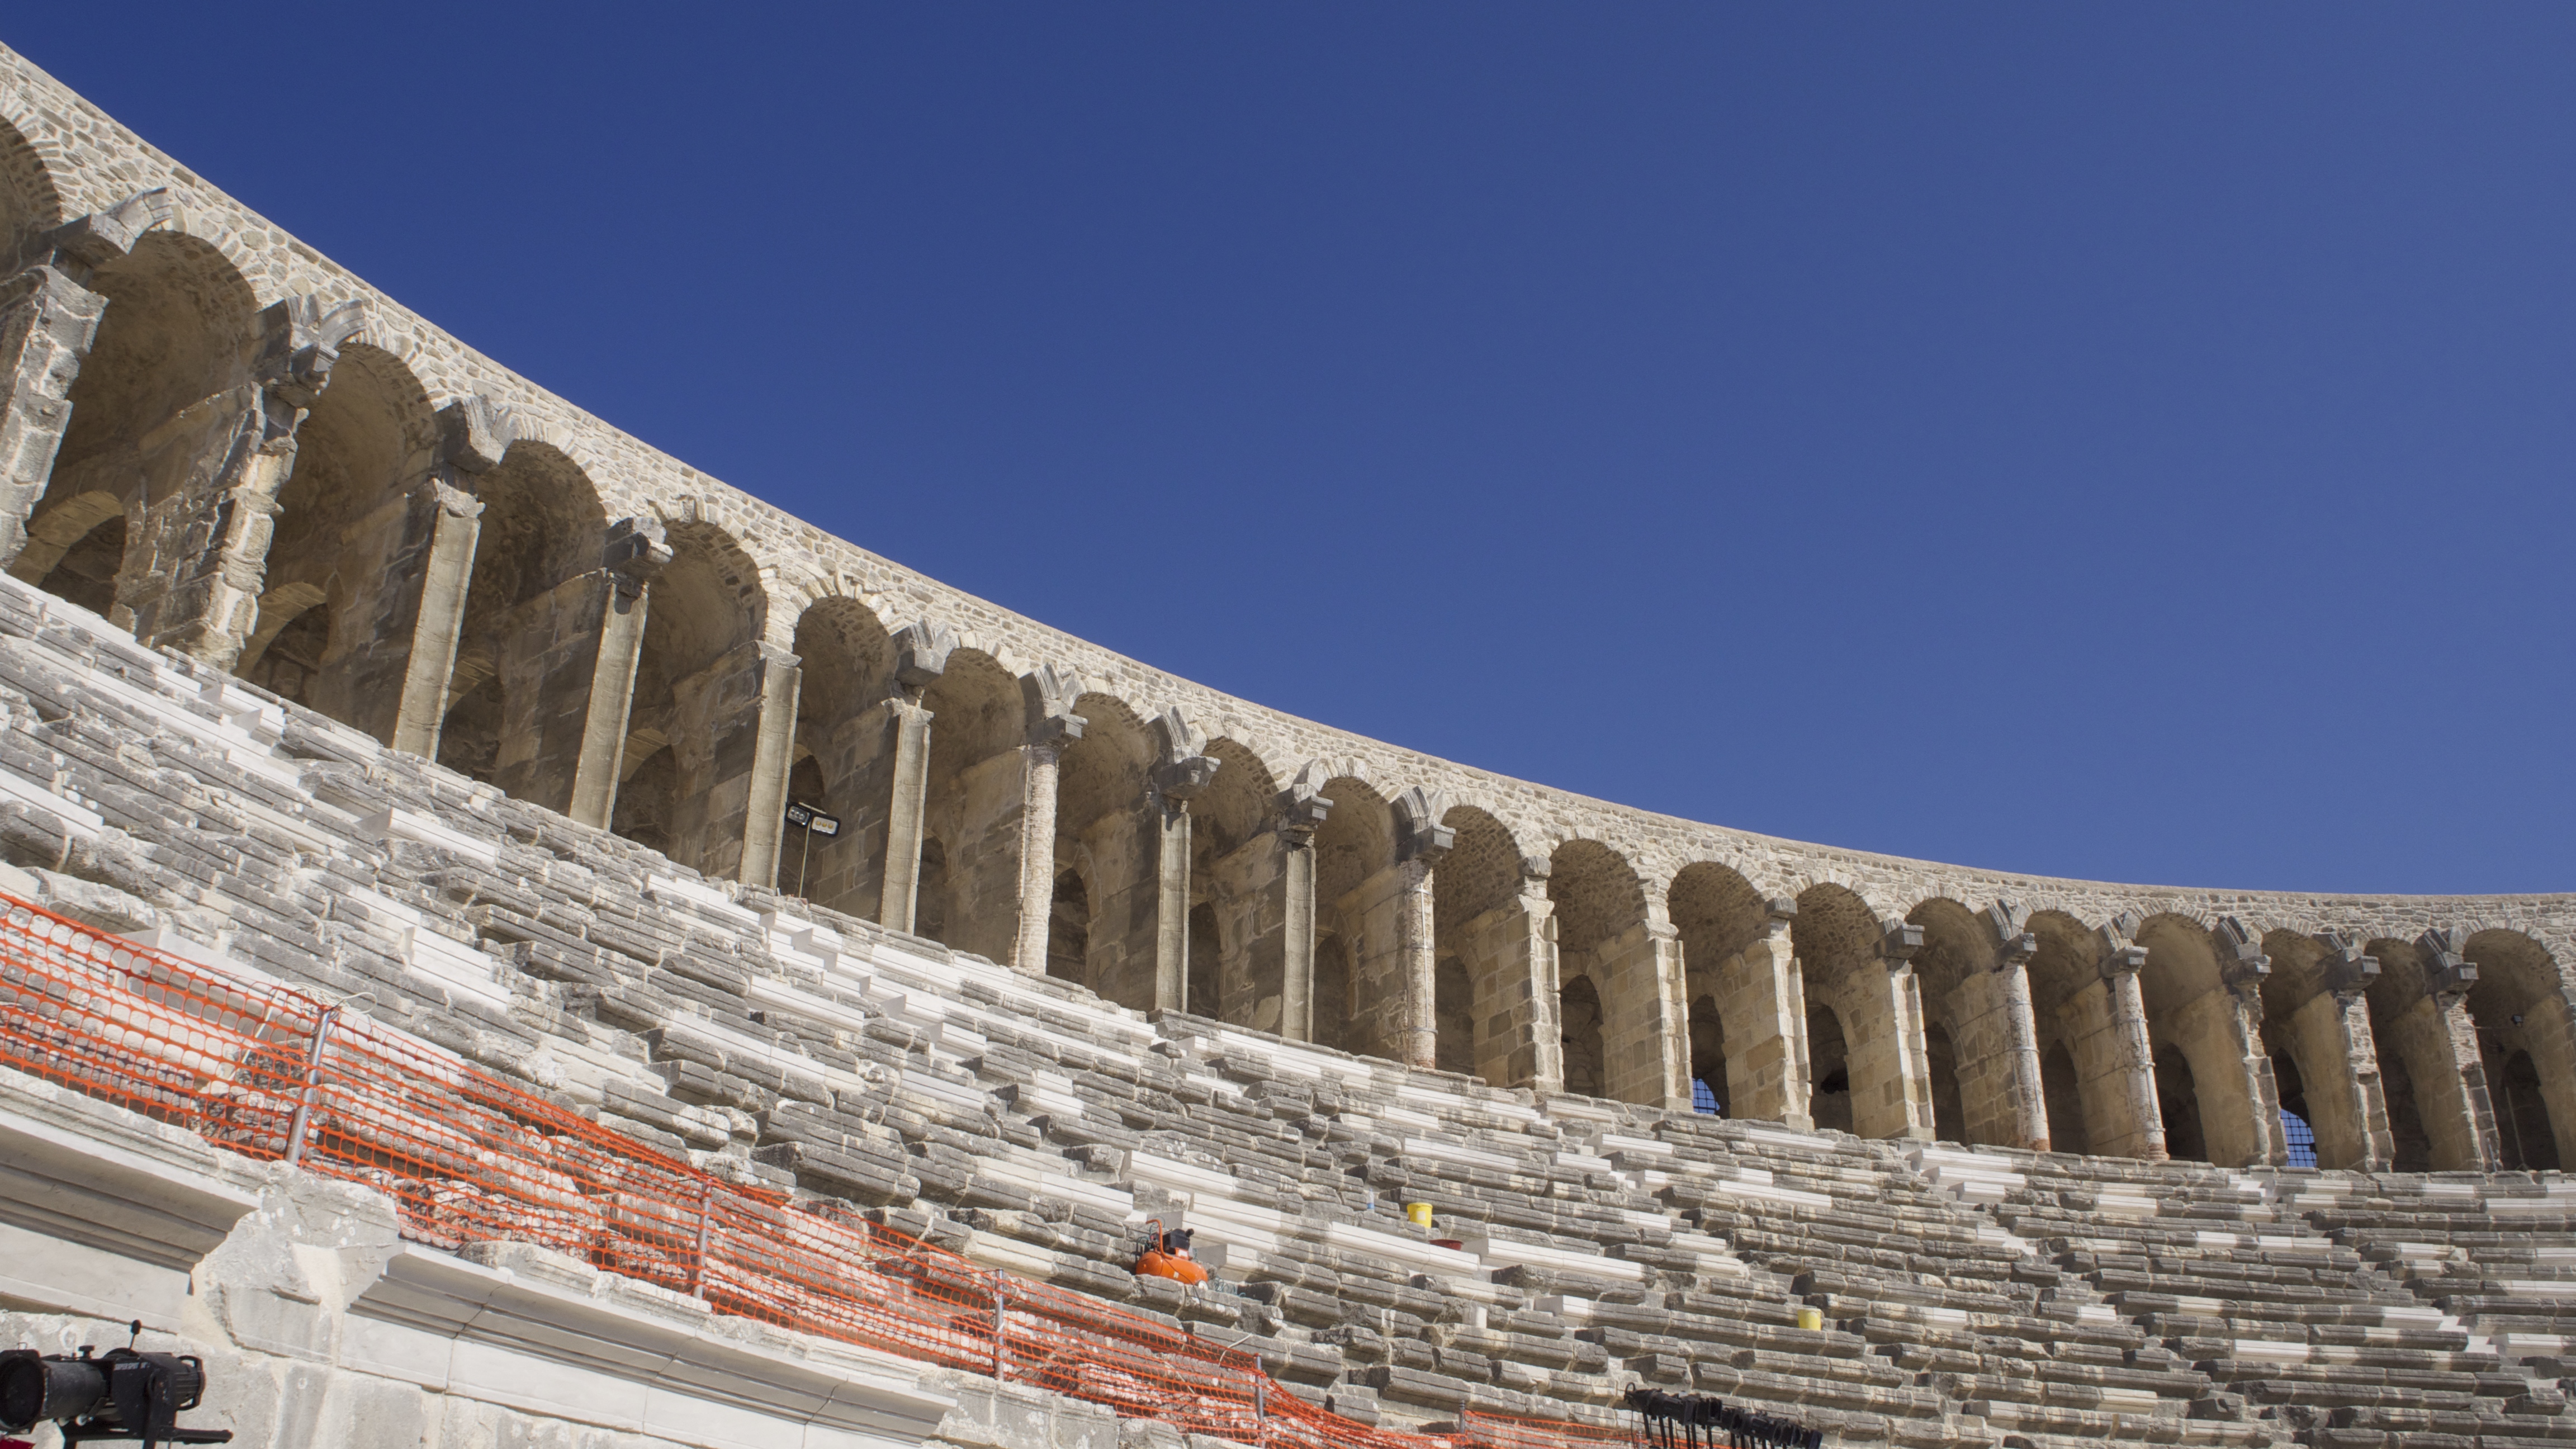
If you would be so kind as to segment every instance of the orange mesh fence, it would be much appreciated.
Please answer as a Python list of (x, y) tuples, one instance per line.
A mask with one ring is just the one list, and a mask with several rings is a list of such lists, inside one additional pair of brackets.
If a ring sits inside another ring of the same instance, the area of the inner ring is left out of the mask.
[(481, 1071), (435, 1047), (337, 1011), (285, 986), (225, 974), (0, 897), (0, 1064), (192, 1131), (229, 1150), (379, 1187), (397, 1203), (407, 1237), (446, 1249), (488, 1239), (529, 1242), (708, 1301), (711, 1308), (949, 1368), (991, 1374), (1197, 1433), (1282, 1449), (1553, 1449), (1637, 1442), (1622, 1431), (1469, 1412), (1456, 1436), (1385, 1431), (1326, 1413), (1283, 1389), (1248, 1354), (1085, 1294), (1009, 1276), (831, 1205), (791, 1203), (782, 1193), (726, 1182)]

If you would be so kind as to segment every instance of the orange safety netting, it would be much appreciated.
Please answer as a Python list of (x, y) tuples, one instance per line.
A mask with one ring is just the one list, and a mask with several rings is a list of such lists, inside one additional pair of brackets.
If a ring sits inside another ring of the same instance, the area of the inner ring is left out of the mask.
[(491, 1239), (535, 1243), (614, 1272), (701, 1297), (711, 1308), (953, 1369), (990, 1374), (1201, 1434), (1285, 1449), (1561, 1449), (1637, 1441), (1633, 1432), (1467, 1412), (1458, 1435), (1430, 1436), (1377, 1429), (1318, 1409), (1271, 1380), (1254, 1356), (1078, 1292), (1006, 1275), (837, 1207), (724, 1181), (468, 1065), (451, 1053), (338, 1011), (284, 986), (231, 976), (0, 896), (0, 1064), (191, 1130), (229, 1150), (380, 1188), (397, 1203), (406, 1237), (446, 1249)]

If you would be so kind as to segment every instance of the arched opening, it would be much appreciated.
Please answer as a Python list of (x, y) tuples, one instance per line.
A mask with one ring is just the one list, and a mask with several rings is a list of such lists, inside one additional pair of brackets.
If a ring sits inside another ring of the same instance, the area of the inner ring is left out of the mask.
[(2118, 969), (2106, 970), (2103, 937), (2075, 917), (2054, 909), (2033, 912), (2025, 922), (2038, 947), (2027, 965), (2036, 1034), (2045, 1064), (2052, 1051), (2063, 1059), (2067, 1076), (2056, 1096), (2044, 1094), (2052, 1149), (2157, 1160), (2165, 1157), (2160, 1110), (2143, 1098), (2152, 1094), (2152, 1076), (2143, 1084), (2131, 1081), (2135, 1052), (2118, 1019), (2117, 994), (2122, 988)]
[[(293, 468), (280, 491), (253, 637), (266, 633), (272, 606), (288, 612), (298, 625), (323, 620), (329, 629), (299, 699), (319, 711), (388, 743), (393, 742), (421, 617), (422, 592), (440, 508), (425, 482), (437, 458), (437, 424), (425, 390), (400, 359), (371, 346), (344, 343), (330, 381), (297, 431)], [(251, 678), (260, 662), (246, 646), (237, 670)], [(301, 600), (318, 591), (328, 613), (302, 609)]]
[(1578, 1095), (1598, 1097), (1606, 1095), (1605, 1080), (1603, 1012), (1600, 994), (1589, 976), (1577, 975), (1567, 978), (1561, 992), (1562, 1043), (1567, 1091)]
[(1924, 942), (1911, 961), (1925, 1020), (1926, 1071), (1934, 1129), (1941, 1140), (1977, 1145), (2020, 1145), (2019, 1070), (2024, 1070), (2007, 972), (1999, 969), (1997, 924), (1953, 898), (1933, 898), (1918, 903), (1906, 918), (1924, 931)]
[(513, 441), (499, 463), (473, 481), (483, 507), (438, 754), (439, 762), (548, 810), (569, 810), (588, 721), (591, 687), (615, 583), (605, 568), (606, 520), (597, 492), (584, 472), (560, 451), (540, 441)]
[[(2259, 1030), (2260, 999), (2251, 992), (2241, 995), (2222, 978), (2214, 928), (2179, 914), (2157, 914), (2140, 925), (2133, 939), (2149, 953), (2138, 977), (2153, 1051), (2168, 1153), (2233, 1168), (2270, 1162), (2278, 1130), (2277, 1113), (2267, 1104), (2269, 1072)], [(2169, 1075), (2168, 1060), (2186, 1063), (2190, 1098), (2189, 1109), (2163, 1094)], [(2181, 1146), (2171, 1134), (2188, 1119), (2190, 1129)]]
[(1455, 1013), (1444, 1007), (1438, 1022), (1438, 1059), (1502, 1087), (1526, 1086), (1541, 1076), (1540, 1048), (1561, 1034), (1554, 1021), (1553, 1004), (1540, 997), (1541, 973), (1533, 969), (1533, 954), (1545, 949), (1521, 896), (1521, 852), (1507, 828), (1489, 813), (1471, 806), (1452, 806), (1441, 820), (1453, 833), (1453, 848), (1438, 862), (1433, 877), (1435, 944), (1444, 972), (1454, 962), (1457, 974), (1445, 989), (1459, 996)]
[[(118, 576), (126, 551), (126, 519), (114, 500), (103, 494), (89, 494), (82, 501), (91, 506), (58, 509), (47, 521), (59, 530), (81, 527), (73, 541), (61, 551), (60, 560), (37, 582), (41, 590), (106, 618), (114, 611)], [(93, 522), (84, 522), (93, 509), (101, 515)]]
[(2052, 1150), (2083, 1155), (2092, 1151), (2086, 1127), (2086, 1116), (2080, 1094), (2079, 1079), (2072, 1055), (2064, 1042), (2060, 1041), (2051, 1045), (2042, 1058), (2042, 1078), (2045, 1101), (2050, 1123)]
[(13, 255), (42, 232), (62, 222), (60, 199), (41, 155), (14, 126), (0, 120), (0, 244), (9, 247)]
[(1692, 1048), (1691, 1073), (1725, 1115), (1806, 1124), (1808, 1084), (1795, 1061), (1799, 1026), (1790, 1007), (1792, 956), (1773, 923), (1767, 901), (1740, 873), (1719, 864), (1696, 861), (1678, 872), (1667, 892), (1667, 909), (1682, 949)]
[[(1347, 1049), (1368, 1055), (1398, 1059), (1404, 1054), (1409, 992), (1403, 948), (1404, 875), (1397, 867), (1393, 818), (1389, 803), (1373, 786), (1353, 775), (1337, 775), (1325, 780), (1320, 793), (1334, 804), (1314, 837), (1318, 935), (1338, 939), (1343, 957)], [(1318, 965), (1317, 1032), (1323, 1037), (1325, 1001)]]
[(276, 613), (276, 628), (253, 637), (259, 647), (249, 654), (239, 676), (291, 703), (317, 709), (315, 690), (332, 633), (333, 607), (315, 597), (288, 598), (279, 594), (270, 595), (280, 603), (275, 611), (263, 606), (263, 614)]
[(1853, 1079), (1849, 1069), (1846, 1039), (1839, 1016), (1829, 1007), (1818, 1005), (1809, 1007), (1805, 1021), (1813, 1083), (1811, 1110), (1817, 1130), (1854, 1131)]
[[(730, 536), (709, 524), (686, 523), (669, 530), (673, 560), (652, 584), (628, 727), (629, 733), (612, 827), (617, 834), (649, 844), (640, 830), (655, 830), (662, 851), (676, 863), (711, 877), (732, 878), (740, 872), (762, 695), (761, 639), (766, 603), (757, 568)], [(666, 795), (648, 807), (628, 800), (640, 785), (650, 789), (666, 780)]]
[(2176, 1046), (2160, 1047), (2154, 1058), (2154, 1071), (2168, 1156), (2176, 1160), (2208, 1162), (2209, 1158), (2194, 1071), (2185, 1053)]
[(1466, 1075), (1476, 1073), (1475, 1035), (1472, 1011), (1472, 988), (1465, 963), (1454, 955), (1439, 958), (1435, 964), (1434, 983), (1436, 1030), (1436, 1065), (1439, 1070)]
[[(45, 488), (27, 523), (27, 544), (9, 570), (15, 577), (60, 592), (76, 590), (114, 624), (137, 631), (147, 643), (186, 643), (176, 611), (201, 604), (192, 585), (209, 566), (206, 541), (188, 537), (206, 511), (237, 434), (256, 425), (250, 360), (257, 343), (256, 301), (250, 286), (213, 246), (166, 229), (145, 233), (130, 253), (100, 265), (86, 285), (108, 299), (92, 348), (68, 392), (70, 415)], [(91, 552), (70, 572), (58, 573), (68, 554), (85, 544)], [(115, 533), (100, 532), (110, 516), (124, 520)]]
[(2380, 962), (2380, 972), (2365, 992), (2392, 1143), (2392, 1168), (2399, 1172), (2420, 1172), (2482, 1165), (2483, 1155), (2474, 1132), (2462, 1066), (2444, 1017), (2444, 1008), (2428, 988), (2421, 954), (2413, 942), (2390, 937), (2371, 940), (2364, 949)]
[(1665, 1096), (1665, 1062), (1668, 1049), (1678, 1056), (1683, 1044), (1664, 1042), (1658, 971), (1642, 882), (1625, 857), (1596, 841), (1572, 840), (1560, 845), (1553, 853), (1547, 891), (1554, 905), (1560, 980), (1587, 979), (1592, 984), (1601, 1050), (1601, 1094), (1626, 1102), (1661, 1105)]
[[(1921, 1099), (1920, 1064), (1905, 999), (1905, 972), (1894, 970), (1878, 949), (1884, 930), (1866, 903), (1847, 887), (1822, 883), (1801, 894), (1792, 933), (1812, 1022), (1816, 1006), (1827, 1007), (1837, 1021), (1838, 1058), (1848, 1078), (1843, 1107), (1851, 1119), (1847, 1130), (1866, 1138), (1893, 1138), (1930, 1125), (1928, 1107)], [(1820, 1127), (1828, 1120), (1821, 1099), (1828, 1068), (1810, 1041), (1810, 1059), (1820, 1103), (1815, 1109)]]
[(1184, 1009), (1196, 1015), (1217, 1018), (1221, 1001), (1220, 978), (1221, 934), (1216, 912), (1208, 903), (1203, 902), (1190, 908), (1188, 915), (1189, 934)]
[(2556, 1140), (2537, 1065), (2528, 1051), (2515, 1051), (2504, 1061), (2500, 1075), (2503, 1110), (2498, 1114), (2504, 1167), (2517, 1170), (2556, 1171), (2560, 1166)]
[(1205, 952), (1205, 991), (1195, 974), (1190, 988), (1193, 1012), (1271, 1033), (1282, 1029), (1285, 970), (1286, 845), (1280, 833), (1279, 786), (1273, 773), (1257, 755), (1235, 740), (1217, 739), (1208, 743), (1206, 753), (1220, 763), (1215, 776), (1190, 806), (1191, 888), (1198, 901), (1191, 915), (1190, 947), (1194, 973)]
[[(1027, 708), (1017, 679), (990, 654), (962, 646), (951, 651), (943, 673), (923, 690), (922, 703), (932, 712), (924, 810), (926, 833), (946, 843), (944, 869), (936, 882), (925, 859), (917, 892), (916, 933), (1001, 963), (1010, 960), (1016, 945), (1027, 762), (1024, 750)], [(1214, 1014), (1202, 998), (1191, 997), (1191, 1011)]]
[(1690, 1073), (1693, 1083), (1693, 1109), (1720, 1116), (1731, 1115), (1727, 1108), (1729, 1088), (1723, 1023), (1712, 995), (1701, 995), (1692, 1000), (1689, 1010), (1691, 1053)]
[(842, 822), (837, 835), (807, 842), (802, 831), (791, 831), (784, 841), (785, 850), (809, 855), (806, 896), (818, 904), (862, 919), (881, 920), (897, 721), (887, 701), (893, 690), (893, 652), (888, 633), (874, 612), (857, 600), (830, 596), (811, 603), (800, 616), (790, 647), (802, 663), (794, 751), (800, 758), (790, 773), (791, 797)]
[(2384, 1167), (2388, 1161), (2387, 1115), (2378, 1071), (2356, 1070), (2356, 1061), (2378, 1056), (2369, 1013), (2349, 1009), (2363, 967), (2346, 956), (2347, 943), (2341, 939), (2275, 929), (2261, 941), (2271, 969), (2260, 985), (2261, 1032), (2276, 1095), (2286, 1165), (2349, 1169)]
[(1147, 790), (1147, 769), (1156, 752), (1148, 730), (1124, 701), (1105, 694), (1081, 695), (1073, 712), (1088, 721), (1084, 735), (1064, 749), (1059, 763), (1056, 856), (1057, 870), (1079, 869), (1086, 883), (1085, 980), (1101, 997), (1138, 1010), (1152, 1008), (1155, 991), (1160, 833)]
[(2479, 973), (2464, 1003), (2474, 1026), (2495, 1120), (2499, 1154), (2520, 1158), (2520, 1166), (2557, 1165), (2576, 1156), (2576, 1041), (2571, 1041), (2569, 1011), (2556, 962), (2540, 943), (2519, 931), (2489, 928), (2468, 936), (2464, 953)]
[(1078, 870), (1062, 869), (1055, 882), (1050, 915), (1046, 974), (1050, 977), (1086, 987), (1090, 985), (1088, 969), (1088, 940), (1090, 916), (1088, 892)]

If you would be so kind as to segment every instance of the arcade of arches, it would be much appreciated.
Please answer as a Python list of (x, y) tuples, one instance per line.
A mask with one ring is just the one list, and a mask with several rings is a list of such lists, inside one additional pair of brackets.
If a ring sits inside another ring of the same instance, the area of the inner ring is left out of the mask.
[[(2249, 1164), (2287, 1161), (2294, 1135), (2327, 1168), (2545, 1168), (2576, 1160), (2576, 1031), (2561, 963), (2530, 933), (2469, 923), (2389, 937), (2147, 912), (2094, 920), (2002, 900), (1922, 899), (1897, 915), (1838, 883), (1771, 895), (1716, 861), (1647, 868), (1600, 839), (1520, 837), (1494, 813), (1327, 758), (1287, 767), (1170, 709), (1151, 716), (1051, 665), (1012, 666), (935, 619), (887, 620), (860, 598), (792, 587), (739, 533), (695, 508), (616, 517), (581, 451), (480, 396), (440, 398), (369, 336), (365, 306), (296, 297), (268, 304), (214, 246), (178, 231), (158, 192), (66, 222), (40, 186), (0, 177), (13, 272), (0, 292), (0, 361), (13, 369), (0, 441), (0, 568), (127, 632), (674, 861), (1088, 988), (1111, 1000), (1525, 1087), (1897, 1138)], [(791, 801), (838, 830), (787, 824)]]

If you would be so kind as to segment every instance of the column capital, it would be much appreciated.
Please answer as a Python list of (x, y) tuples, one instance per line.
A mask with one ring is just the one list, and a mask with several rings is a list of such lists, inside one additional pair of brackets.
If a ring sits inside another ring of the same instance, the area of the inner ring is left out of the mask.
[(1434, 864), (1454, 846), (1454, 831), (1440, 822), (1449, 807), (1448, 797), (1441, 790), (1426, 791), (1418, 785), (1407, 789), (1392, 803), (1399, 827), (1398, 860), (1421, 860), (1426, 866)]
[(2038, 945), (2036, 935), (2027, 929), (2027, 913), (2016, 902), (2000, 897), (1982, 914), (1996, 941), (1995, 970), (2002, 971), (2025, 964), (2035, 955)]
[(1923, 926), (1904, 921), (1892, 919), (1881, 923), (1883, 933), (1875, 947), (1876, 954), (1891, 973), (1900, 973), (1910, 968), (1911, 959), (1924, 947), (1926, 937)]
[(1080, 676), (1042, 663), (1019, 679), (1029, 722), (1028, 739), (1032, 745), (1051, 744), (1059, 750), (1082, 737), (1087, 720), (1072, 711), (1084, 688)]
[(905, 689), (918, 693), (943, 675), (950, 655), (960, 644), (956, 632), (947, 626), (924, 619), (903, 625), (890, 638), (896, 661), (895, 672), (897, 680)]
[(1185, 810), (1187, 801), (1204, 791), (1212, 781), (1221, 762), (1206, 753), (1208, 741), (1204, 732), (1191, 722), (1179, 706), (1171, 706), (1152, 721), (1159, 743), (1158, 757), (1151, 771), (1151, 786), (1162, 799)]
[(2467, 931), (2457, 928), (2425, 931), (2416, 941), (2417, 948), (2424, 958), (2424, 980), (2427, 994), (2443, 1004), (2462, 998), (2479, 979), (2478, 967), (2464, 957)]
[(2219, 952), (2219, 964), (2222, 981), (2240, 996), (2256, 991), (2271, 971), (2270, 959), (2260, 948), (2259, 939), (2234, 916), (2224, 916), (2213, 926), (2212, 935)]
[(516, 417), (480, 394), (460, 397), (438, 411), (437, 418), (440, 428), (440, 464), (460, 474), (480, 474), (498, 466), (519, 434)]
[(2353, 941), (2338, 932), (2321, 932), (2315, 938), (2328, 948), (2318, 967), (2319, 978), (2324, 987), (2348, 1005), (2365, 991), (2379, 976), (2381, 968), (2377, 959), (2363, 953)]
[(1292, 850), (1311, 847), (1316, 831), (1327, 818), (1333, 802), (1320, 794), (1318, 785), (1301, 774), (1279, 796), (1279, 806), (1281, 814), (1280, 833)]
[(321, 296), (307, 293), (283, 299), (260, 313), (261, 341), (252, 365), (253, 376), (265, 391), (295, 409), (309, 409), (326, 388), (341, 345), (362, 330), (368, 321), (366, 302), (357, 298), (327, 306)]
[(2106, 949), (2099, 964), (2099, 971), (2104, 980), (2111, 981), (2122, 976), (2135, 977), (2142, 969), (2149, 955), (2145, 948), (2123, 942)]

